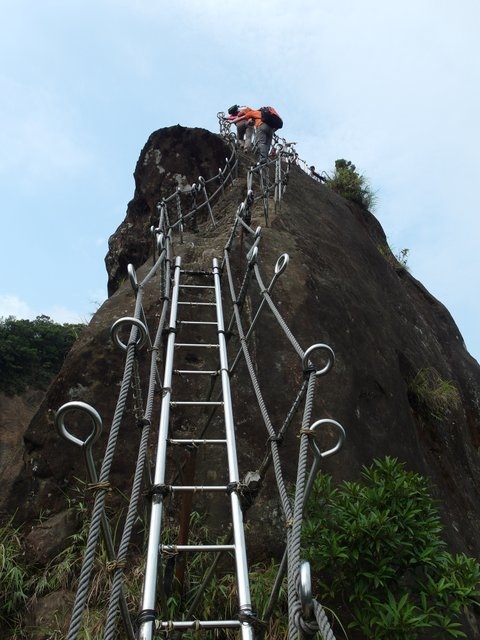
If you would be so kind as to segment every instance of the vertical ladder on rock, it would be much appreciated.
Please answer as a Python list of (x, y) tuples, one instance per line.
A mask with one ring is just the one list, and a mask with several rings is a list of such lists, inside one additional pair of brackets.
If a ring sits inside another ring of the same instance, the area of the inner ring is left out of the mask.
[[(238, 637), (244, 640), (253, 640), (252, 613), (242, 510), (238, 493), (239, 475), (221, 294), (220, 272), (217, 260), (213, 260), (213, 272), (181, 270), (181, 258), (177, 257), (175, 263), (164, 372), (163, 391), (156, 458), (142, 604), (139, 620), (139, 640), (153, 640), (156, 632), (198, 630), (206, 630), (211, 634), (222, 629), (238, 629)], [(238, 598), (238, 617), (226, 620), (165, 620), (157, 607), (162, 595), (156, 591), (162, 576), (163, 560), (174, 555), (180, 561), (175, 569), (182, 574), (183, 566), (197, 554), (220, 554), (233, 564), (231, 571), (235, 573)], [(219, 529), (232, 532), (231, 544), (197, 544), (188, 541), (188, 522), (194, 497), (207, 501), (203, 505), (218, 521)], [(167, 529), (166, 506), (164, 502), (167, 496), (180, 499), (178, 544), (165, 544), (164, 533)], [(211, 381), (213, 375), (221, 378), (221, 393), (212, 401), (209, 394), (199, 399), (200, 379)], [(209, 439), (197, 437), (202, 415), (215, 408), (221, 415), (217, 416), (215, 428), (208, 430)], [(168, 452), (171, 447), (185, 449), (187, 461), (181, 472), (170, 469), (168, 462)], [(201, 484), (196, 477), (194, 462), (188, 460), (188, 452), (196, 452), (200, 448), (208, 460)], [(182, 407), (183, 423), (174, 420), (176, 407)], [(211, 353), (215, 355), (214, 366), (207, 368)], [(174, 476), (174, 484), (167, 485), (167, 473)], [(183, 284), (184, 279), (189, 282), (201, 280), (203, 284)], [(209, 455), (212, 462), (210, 469), (208, 463)], [(179, 341), (184, 333), (186, 341)]]

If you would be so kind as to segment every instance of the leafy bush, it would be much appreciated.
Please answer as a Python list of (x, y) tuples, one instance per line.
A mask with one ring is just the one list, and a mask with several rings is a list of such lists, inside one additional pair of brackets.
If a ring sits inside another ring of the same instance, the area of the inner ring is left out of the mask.
[(42, 315), (33, 320), (18, 320), (13, 317), (0, 318), (0, 390), (9, 395), (21, 393), (30, 386), (36, 389), (45, 389), (60, 369), (65, 357), (84, 325), (80, 324), (56, 324), (47, 316)]
[(453, 555), (446, 550), (446, 544), (440, 537), (442, 528), (436, 506), (430, 497), (426, 480), (422, 476), (408, 471), (395, 459), (387, 457), (362, 468), (362, 482), (345, 482), (334, 489), (331, 477), (324, 475), (318, 477), (308, 504), (303, 534), (313, 575), (322, 576), (317, 586), (321, 592), (320, 600), (343, 612), (349, 628), (358, 630), (364, 638), (396, 640), (413, 640), (417, 638), (442, 638), (463, 636), (458, 619), (464, 607), (473, 603), (479, 595), (480, 566), (475, 560), (463, 554)]
[(368, 210), (373, 209), (375, 204), (375, 195), (371, 190), (364, 175), (360, 174), (356, 171), (356, 166), (350, 161), (343, 159), (337, 159), (335, 162), (335, 171), (333, 177), (327, 178), (326, 183), (330, 188), (343, 197), (356, 203)]

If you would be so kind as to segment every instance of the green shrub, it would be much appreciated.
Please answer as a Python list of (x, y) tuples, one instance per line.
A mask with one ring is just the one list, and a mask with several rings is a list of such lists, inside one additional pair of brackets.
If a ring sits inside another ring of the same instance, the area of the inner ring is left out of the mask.
[(27, 597), (26, 593), (27, 571), (21, 561), (23, 553), (18, 530), (13, 527), (12, 520), (10, 520), (0, 527), (0, 626), (4, 632), (18, 626), (20, 618)]
[(427, 367), (419, 370), (408, 386), (408, 392), (419, 410), (426, 414), (438, 419), (444, 419), (450, 410), (459, 406), (460, 402), (460, 394), (455, 384), (447, 380), (443, 380), (435, 368)]
[(408, 471), (395, 459), (387, 457), (363, 468), (361, 482), (345, 482), (335, 489), (329, 476), (323, 474), (317, 478), (307, 508), (303, 536), (314, 575), (319, 576), (320, 601), (335, 609), (351, 629), (359, 630), (365, 638), (396, 640), (413, 640), (417, 638), (442, 638), (463, 636), (458, 619), (464, 607), (472, 604), (479, 595), (480, 566), (475, 560), (463, 554), (452, 555), (440, 535), (442, 528), (436, 506), (430, 496), (426, 480), (422, 476)]
[(354, 164), (350, 161), (338, 158), (335, 162), (335, 171), (332, 177), (327, 178), (326, 183), (330, 188), (343, 197), (356, 203), (368, 210), (374, 209), (375, 203), (375, 195), (371, 190), (364, 175), (358, 173)]

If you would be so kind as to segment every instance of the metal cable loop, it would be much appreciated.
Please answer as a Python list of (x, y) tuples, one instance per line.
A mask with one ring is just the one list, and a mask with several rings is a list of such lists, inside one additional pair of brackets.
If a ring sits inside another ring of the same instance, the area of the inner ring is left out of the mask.
[[(148, 332), (144, 323), (134, 317), (124, 317), (115, 321), (111, 328), (111, 337), (114, 343), (122, 349), (127, 350), (128, 346), (133, 342), (139, 349), (143, 347), (147, 339)], [(121, 341), (119, 337), (119, 331), (122, 326), (128, 324), (133, 325), (131, 331), (129, 342), (129, 344), (126, 344)], [(139, 330), (140, 336), (136, 337)]]
[[(333, 366), (335, 361), (335, 355), (332, 349), (328, 345), (319, 343), (311, 346), (304, 353), (302, 360), (302, 366), (305, 373), (309, 372), (313, 370), (318, 378), (319, 377), (329, 372)], [(322, 351), (326, 352), (327, 358), (327, 363), (322, 369), (316, 369), (309, 359), (310, 357), (315, 351)]]

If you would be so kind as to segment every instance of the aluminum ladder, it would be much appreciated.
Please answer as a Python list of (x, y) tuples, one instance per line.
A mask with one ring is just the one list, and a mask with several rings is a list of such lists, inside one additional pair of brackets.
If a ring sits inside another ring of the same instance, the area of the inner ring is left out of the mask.
[[(165, 633), (178, 631), (178, 635), (188, 630), (208, 630), (207, 637), (213, 637), (214, 630), (238, 629), (238, 637), (247, 640), (254, 640), (253, 620), (242, 510), (238, 492), (239, 476), (235, 434), (222, 304), (220, 271), (217, 259), (213, 260), (213, 272), (185, 271), (181, 269), (181, 257), (175, 259), (169, 323), (167, 333), (162, 398), (160, 412), (158, 440), (153, 483), (149, 533), (141, 611), (139, 615), (139, 640), (152, 640), (157, 632), (163, 638)], [(180, 555), (185, 563), (192, 554), (225, 552), (233, 557), (238, 597), (238, 618), (227, 620), (161, 620), (157, 613), (157, 584), (162, 573), (163, 559), (172, 552)], [(165, 496), (177, 495), (181, 498), (200, 494), (212, 501), (219, 498), (226, 501), (226, 507), (220, 507), (218, 514), (223, 514), (231, 534), (232, 544), (164, 544), (162, 537), (165, 527)], [(225, 458), (224, 475), (228, 467), (228, 481), (221, 484), (196, 484), (187, 472), (178, 484), (167, 485), (167, 452), (171, 446), (195, 450), (201, 447), (203, 451), (215, 449), (215, 468), (222, 469), (221, 455)], [(205, 439), (171, 437), (175, 430), (172, 415), (177, 406), (183, 406), (183, 413), (191, 411), (199, 415), (216, 407), (221, 416), (221, 437)], [(177, 399), (188, 392), (188, 380), (212, 379), (213, 374), (221, 378), (220, 399)], [(206, 353), (215, 355), (216, 368), (185, 368), (185, 362), (202, 366), (208, 359)], [(179, 342), (181, 332), (194, 334), (195, 340), (191, 342)], [(200, 277), (202, 284), (183, 284), (183, 280), (195, 281)], [(213, 312), (216, 316), (205, 321), (204, 316)], [(213, 331), (215, 343), (207, 341)], [(177, 359), (183, 368), (176, 367)], [(183, 319), (190, 316), (193, 320)], [(197, 350), (201, 355), (196, 358)]]

